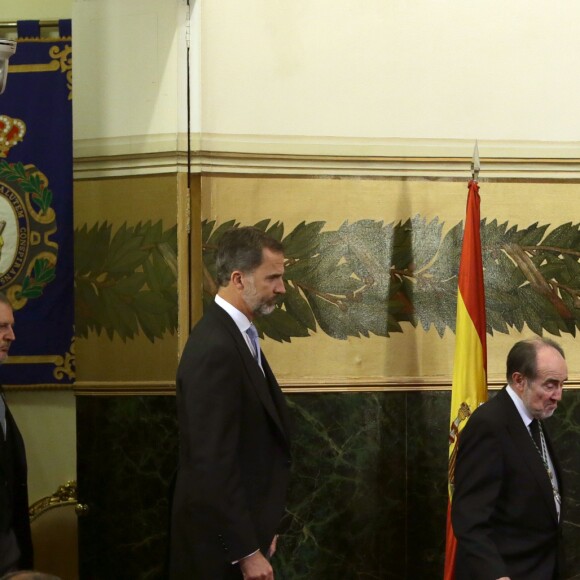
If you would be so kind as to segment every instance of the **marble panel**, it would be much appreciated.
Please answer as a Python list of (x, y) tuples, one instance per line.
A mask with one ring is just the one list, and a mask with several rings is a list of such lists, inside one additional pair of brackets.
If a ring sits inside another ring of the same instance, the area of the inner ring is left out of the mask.
[(448, 441), (450, 405), (450, 392), (414, 392), (406, 394), (407, 448), (407, 487), (406, 520), (407, 559), (406, 578), (442, 578), (444, 565), (446, 516), (448, 501), (447, 481), (448, 477)]
[[(274, 562), (278, 580), (391, 579), (442, 578), (445, 543), (445, 519), (447, 503), (447, 438), (450, 392), (376, 393), (349, 393), (292, 394), (287, 397), (295, 425), (293, 474), (288, 504), (287, 530), (281, 538)], [(88, 580), (139, 578), (153, 580), (164, 578), (168, 523), (168, 491), (177, 459), (177, 433), (174, 396), (79, 396), (77, 400), (79, 499), (92, 507), (89, 515), (80, 519), (81, 577)], [(566, 493), (564, 523), (568, 562), (567, 579), (580, 578), (580, 392), (568, 391), (548, 428), (561, 458)]]
[(83, 580), (144, 579), (163, 578), (167, 541), (168, 503), (168, 488), (175, 469), (177, 453), (175, 398), (171, 396), (145, 396), (91, 397), (79, 396), (77, 400), (78, 492), (80, 501), (89, 504), (90, 514), (79, 519), (80, 575)]
[(346, 393), (293, 395), (288, 398), (295, 420), (294, 469), (288, 506), (291, 527), (281, 540), (279, 553), (276, 557), (277, 570), (282, 579), (370, 578), (404, 578), (405, 538), (403, 534), (405, 515), (405, 394), (367, 394)]
[(580, 391), (576, 390), (564, 391), (561, 403), (551, 419), (546, 420), (546, 426), (550, 433), (553, 444), (558, 453), (563, 475), (563, 491), (564, 503), (562, 512), (566, 559), (567, 561), (566, 578), (580, 579)]

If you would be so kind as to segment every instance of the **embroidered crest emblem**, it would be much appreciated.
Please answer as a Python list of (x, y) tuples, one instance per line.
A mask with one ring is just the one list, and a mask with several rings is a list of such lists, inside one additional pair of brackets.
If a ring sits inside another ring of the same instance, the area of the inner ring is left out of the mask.
[[(41, 296), (46, 285), (54, 279), (59, 245), (50, 238), (57, 230), (56, 215), (52, 207), (52, 195), (47, 178), (35, 165), (12, 164), (0, 158), (0, 290), (5, 292), (16, 310), (21, 308), (30, 300)], [(23, 140), (26, 130), (25, 122), (2, 115), (0, 119), (0, 157), (5, 157), (12, 146)]]

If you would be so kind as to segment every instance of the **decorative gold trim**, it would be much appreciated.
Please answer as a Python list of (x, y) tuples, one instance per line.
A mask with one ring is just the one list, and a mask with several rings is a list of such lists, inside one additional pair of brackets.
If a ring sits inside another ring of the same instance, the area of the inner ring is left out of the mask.
[(62, 364), (56, 366), (53, 372), (54, 377), (58, 380), (63, 380), (65, 377), (65, 375), (70, 379), (74, 380), (75, 376), (76, 376), (75, 371), (76, 358), (75, 349), (75, 337), (73, 336), (69, 352), (65, 353), (64, 359), (62, 359)]
[[(192, 326), (202, 317), (203, 311), (203, 301), (204, 271), (202, 253), (202, 231), (200, 227), (194, 227), (191, 232), (190, 239), (190, 246), (189, 250), (190, 254), (190, 314), (189, 323), (187, 331), (186, 341)], [(190, 218), (193, 224), (199, 224), (202, 220), (201, 201), (202, 195), (201, 191), (202, 187), (201, 183), (202, 179), (201, 174), (196, 174), (191, 177), (190, 184)]]
[[(47, 63), (26, 64), (18, 65), (9, 65), (9, 74), (19, 73), (42, 72), (54, 72), (59, 71), (66, 75), (67, 85), (69, 92), (68, 99), (72, 100), (72, 46), (66, 45), (61, 49), (57, 46), (50, 47), (49, 51), (49, 55), (52, 60)], [(46, 39), (50, 42), (66, 42), (68, 39)], [(43, 40), (34, 38), (34, 41)]]
[(64, 363), (64, 358), (60, 355), (15, 355), (9, 357), (4, 364), (53, 364), (57, 366), (62, 366)]
[[(414, 378), (397, 380), (381, 379), (369, 380), (359, 379), (339, 380), (333, 379), (325, 380), (321, 379), (313, 380), (279, 380), (282, 391), (287, 394), (300, 393), (312, 394), (318, 393), (406, 392), (450, 391), (452, 387), (450, 380), (430, 378), (418, 379)], [(107, 396), (140, 395), (173, 395), (175, 391), (175, 383), (171, 381), (143, 382), (84, 381), (75, 383), (74, 388), (76, 395)], [(565, 390), (580, 390), (580, 378), (575, 378), (567, 382)], [(488, 389), (495, 390), (504, 387), (505, 381), (501, 379), (488, 381)]]
[[(451, 391), (452, 385), (449, 380), (426, 378), (420, 379), (415, 378), (394, 380), (385, 379), (369, 380), (360, 379), (347, 381), (336, 380), (320, 381), (279, 381), (284, 393), (313, 393), (336, 392), (404, 392)], [(505, 379), (488, 380), (488, 389), (495, 390), (502, 388), (505, 384)], [(566, 383), (566, 390), (580, 389), (580, 378)]]
[[(70, 379), (74, 379), (75, 375), (75, 359), (74, 336), (70, 350), (64, 357), (60, 355), (14, 355), (9, 357), (4, 364), (52, 364), (56, 367), (53, 372), (54, 377), (58, 380), (63, 380), (66, 376)], [(49, 387), (52, 385), (45, 385)], [(57, 387), (60, 385), (54, 385)]]
[(111, 396), (142, 395), (170, 395), (175, 393), (175, 381), (77, 381), (74, 385), (74, 391), (76, 395)]
[(85, 388), (92, 388), (96, 387), (103, 388), (152, 388), (156, 387), (163, 388), (175, 388), (175, 381), (171, 380), (161, 380), (157, 381), (77, 381), (74, 387), (78, 390)]
[(14, 385), (6, 384), (2, 385), (5, 390), (18, 392), (21, 391), (74, 391), (74, 384), (50, 384), (36, 383), (38, 384)]
[[(45, 63), (14, 65), (9, 65), (9, 73), (15, 73), (42, 72), (52, 72), (60, 70), (64, 73), (72, 69), (72, 62), (70, 56), (72, 51), (71, 47), (67, 45), (61, 50), (58, 46), (54, 46), (49, 49), (49, 56), (53, 59), (49, 62)], [(49, 39), (54, 43), (56, 39)]]
[(60, 64), (58, 60), (53, 60), (48, 63), (14, 65), (10, 65), (9, 70), (10, 73), (18, 73), (41, 72), (54, 72), (60, 70)]
[(190, 297), (192, 290), (190, 286), (190, 249), (191, 221), (190, 190), (187, 182), (188, 174), (177, 174), (177, 257), (178, 261), (177, 276), (178, 322), (177, 336), (178, 340), (178, 350), (177, 357), (182, 351), (189, 334), (190, 324)]
[(63, 485), (59, 486), (55, 493), (50, 496), (45, 497), (35, 502), (29, 506), (29, 516), (31, 521), (37, 519), (40, 515), (48, 510), (66, 505), (77, 504), (77, 485), (76, 481), (69, 481)]

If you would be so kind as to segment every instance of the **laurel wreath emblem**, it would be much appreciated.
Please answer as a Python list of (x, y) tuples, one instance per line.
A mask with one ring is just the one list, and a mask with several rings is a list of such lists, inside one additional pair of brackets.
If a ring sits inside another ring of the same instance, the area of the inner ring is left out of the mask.
[[(48, 186), (48, 181), (45, 175), (33, 165), (25, 165), (20, 162), (12, 164), (0, 159), (0, 182), (13, 185), (24, 195), (23, 203), (32, 219), (44, 230), (44, 238), (55, 230), (46, 231), (46, 228), (55, 221), (55, 214), (52, 208), (53, 192)], [(13, 300), (15, 308), (22, 308), (28, 299), (38, 298), (42, 295), (46, 285), (53, 281), (56, 275), (56, 255), (53, 249), (44, 248), (27, 266), (25, 275), (21, 278), (20, 283), (10, 287), (7, 292)], [(10, 279), (0, 285), (7, 286), (13, 279)]]

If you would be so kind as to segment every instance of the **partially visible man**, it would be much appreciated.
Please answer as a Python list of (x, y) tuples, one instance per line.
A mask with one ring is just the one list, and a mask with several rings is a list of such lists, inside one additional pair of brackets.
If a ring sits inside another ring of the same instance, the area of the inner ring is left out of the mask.
[(28, 570), (19, 570), (21, 571), (12, 572), (5, 575), (0, 578), (0, 580), (62, 580), (60, 577), (36, 571)]
[[(32, 547), (28, 509), (27, 468), (24, 442), (8, 407), (0, 386), (0, 550), (0, 575), (12, 570), (32, 567)], [(13, 308), (5, 295), (0, 292), (0, 365), (6, 360), (12, 341), (15, 340)]]
[(216, 260), (218, 291), (215, 301), (192, 331), (182, 356), (177, 373), (177, 403), (180, 440), (179, 462), (172, 511), (170, 562), (170, 577), (174, 580), (274, 579), (274, 574), (269, 559), (276, 549), (276, 534), (284, 512), (290, 465), (289, 420), (283, 395), (259, 346), (253, 320), (257, 316), (270, 314), (285, 291), (283, 279), (284, 259), (282, 244), (255, 228), (245, 227), (226, 231), (219, 244)]
[(562, 348), (551, 339), (536, 338), (515, 343), (507, 357), (507, 386), (485, 404), (475, 410), (460, 436), (455, 474), (455, 486), (452, 504), (452, 524), (457, 541), (456, 580), (556, 580), (562, 575), (561, 534), (561, 499), (563, 491), (562, 477), (557, 458), (543, 421), (554, 413), (561, 398), (564, 384), (567, 379), (567, 367)]

